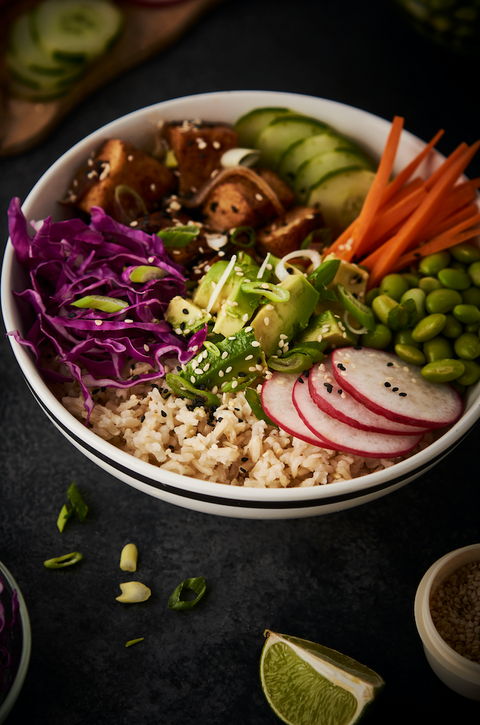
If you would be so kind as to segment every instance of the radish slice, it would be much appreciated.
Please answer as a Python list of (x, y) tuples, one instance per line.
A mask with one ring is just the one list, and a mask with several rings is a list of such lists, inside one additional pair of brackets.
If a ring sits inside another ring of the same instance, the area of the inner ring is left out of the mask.
[(394, 354), (369, 348), (349, 347), (336, 349), (331, 356), (333, 370), (337, 383), (357, 400), (374, 412), (389, 419), (410, 425), (427, 427), (431, 429), (450, 425), (460, 417), (463, 411), (463, 404), (461, 398), (454, 388), (447, 384), (429, 382), (422, 377), (420, 367), (405, 363)]
[(427, 432), (428, 428), (408, 425), (391, 420), (370, 410), (354, 398), (337, 383), (333, 371), (332, 363), (330, 358), (326, 358), (323, 362), (317, 364), (310, 371), (308, 381), (310, 394), (316, 405), (331, 416), (355, 428), (380, 433), (385, 433), (393, 435), (408, 435), (423, 434)]
[(293, 387), (296, 381), (296, 376), (291, 374), (275, 372), (270, 380), (268, 380), (263, 384), (261, 396), (262, 405), (269, 418), (285, 431), (290, 434), (300, 439), (317, 446), (324, 447), (324, 441), (307, 427), (301, 419), (293, 403), (292, 396)]
[(409, 453), (422, 439), (423, 435), (407, 436), (382, 434), (361, 430), (348, 425), (332, 417), (320, 409), (311, 398), (305, 378), (303, 384), (296, 380), (293, 389), (293, 403), (300, 417), (311, 431), (322, 436), (325, 440), (324, 447), (349, 453), (369, 458), (393, 458)]

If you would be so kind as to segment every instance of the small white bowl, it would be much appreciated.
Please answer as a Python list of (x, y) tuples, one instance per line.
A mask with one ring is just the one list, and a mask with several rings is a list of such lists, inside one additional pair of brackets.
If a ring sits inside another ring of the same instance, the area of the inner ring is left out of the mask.
[(21, 691), (28, 669), (31, 652), (31, 627), (27, 607), (23, 596), (13, 576), (0, 561), (0, 576), (4, 585), (4, 589), (0, 596), (4, 605), (8, 602), (6, 609), (8, 618), (10, 618), (10, 600), (15, 590), (17, 594), (19, 608), (16, 622), (9, 632), (8, 648), (12, 658), (11, 666), (9, 670), (6, 693), (0, 692), (0, 725), (4, 722), (14, 705)]
[[(260, 488), (231, 486), (184, 476), (140, 460), (118, 449), (89, 430), (57, 400), (41, 376), (28, 349), (9, 337), (16, 358), (33, 396), (56, 427), (72, 444), (100, 467), (129, 485), (164, 501), (205, 513), (239, 518), (282, 519), (322, 515), (364, 504), (396, 490), (423, 474), (452, 451), (468, 433), (480, 416), (480, 382), (469, 389), (462, 417), (427, 448), (389, 468), (362, 477), (321, 486), (289, 488)], [(227, 91), (203, 94), (165, 101), (131, 113), (99, 129), (77, 144), (53, 164), (32, 189), (22, 207), (27, 219), (42, 219), (51, 214), (55, 222), (61, 219), (65, 208), (55, 202), (62, 198), (74, 173), (107, 138), (123, 138), (146, 150), (153, 146), (153, 138), (160, 121), (196, 118), (232, 123), (246, 112), (261, 106), (288, 107), (322, 120), (359, 143), (373, 157), (379, 159), (392, 123), (357, 108), (333, 101), (299, 94), (267, 91)], [(10, 240), (6, 248), (2, 271), (2, 310), (7, 331), (16, 329), (26, 335), (25, 322), (14, 298), (13, 291), (23, 291), (27, 283), (26, 274), (16, 259)], [(405, 130), (396, 156), (395, 173), (404, 167), (426, 144)], [(428, 174), (442, 162), (441, 154), (433, 154), (418, 171)]]
[(480, 544), (473, 544), (453, 551), (447, 554), (434, 563), (425, 574), (420, 583), (415, 598), (414, 610), (416, 623), (423, 645), (426, 657), (435, 674), (452, 690), (472, 700), (480, 701), (480, 664), (465, 658), (448, 645), (439, 633), (433, 621), (430, 608), (431, 598), (437, 587), (452, 574), (464, 565), (471, 562), (480, 561)]

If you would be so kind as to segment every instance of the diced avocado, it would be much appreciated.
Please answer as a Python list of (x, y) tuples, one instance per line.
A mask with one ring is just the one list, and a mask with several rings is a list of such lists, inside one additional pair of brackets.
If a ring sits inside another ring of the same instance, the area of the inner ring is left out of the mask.
[(310, 320), (308, 325), (303, 331), (295, 340), (295, 343), (315, 342), (319, 342), (324, 345), (324, 349), (356, 344), (357, 340), (356, 336), (351, 332), (331, 310), (327, 310), (319, 314), (314, 315)]
[[(247, 293), (241, 286), (246, 282), (254, 282), (258, 280), (259, 267), (253, 264), (247, 264), (241, 263), (241, 268), (235, 276), (236, 281), (232, 290), (228, 296), (222, 303), (221, 307), (217, 315), (213, 332), (221, 334), (227, 337), (236, 333), (248, 322), (260, 303), (261, 297), (257, 294)], [(265, 269), (260, 281), (265, 281), (271, 276), (271, 270)]]
[(266, 364), (263, 352), (251, 326), (241, 329), (237, 334), (227, 337), (216, 343), (205, 344), (195, 358), (188, 363), (180, 375), (198, 388), (202, 385), (211, 390), (215, 387), (225, 390), (234, 389), (254, 380), (262, 371)]
[(165, 320), (170, 323), (177, 334), (187, 335), (198, 330), (206, 324), (211, 321), (212, 317), (209, 313), (199, 307), (192, 302), (180, 296), (175, 296), (170, 302), (165, 314)]
[[(334, 279), (327, 287), (336, 292), (339, 283), (341, 284), (355, 296), (360, 301), (364, 301), (368, 279), (368, 272), (357, 265), (346, 261), (342, 259)], [(331, 310), (343, 316), (344, 309), (340, 301), (320, 300), (315, 309), (316, 315), (327, 310)], [(322, 260), (325, 262), (334, 259), (339, 259), (333, 254), (329, 254)]]
[(314, 310), (319, 298), (319, 294), (303, 275), (289, 275), (280, 285), (288, 290), (291, 298), (286, 302), (281, 302), (274, 304), (266, 304), (261, 307), (251, 323), (257, 339), (260, 343), (265, 355), (269, 357), (291, 340), (300, 332), (307, 327), (310, 317)]
[[(193, 301), (199, 307), (205, 309), (207, 308), (211, 297), (220, 279), (227, 268), (229, 262), (221, 260), (214, 263), (207, 272), (201, 281), (195, 293)], [(229, 275), (222, 288), (221, 292), (212, 306), (210, 312), (218, 312), (224, 299), (226, 299), (232, 290), (234, 285), (233, 275)]]

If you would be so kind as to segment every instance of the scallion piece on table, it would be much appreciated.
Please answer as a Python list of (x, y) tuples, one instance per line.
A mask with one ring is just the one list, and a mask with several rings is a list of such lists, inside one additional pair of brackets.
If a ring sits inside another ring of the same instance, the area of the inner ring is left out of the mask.
[(67, 491), (67, 495), (80, 520), (80, 521), (84, 521), (87, 515), (88, 511), (88, 507), (85, 503), (74, 481), (70, 486)]
[(69, 504), (64, 504), (61, 510), (57, 520), (57, 526), (60, 532), (63, 532), (63, 530), (67, 521), (71, 516), (73, 512), (73, 507)]
[[(205, 579), (202, 576), (198, 577), (185, 579), (174, 591), (171, 596), (168, 604), (168, 608), (174, 610), (182, 610), (189, 609), (196, 605), (205, 593), (206, 589)], [(188, 590), (192, 590), (197, 596), (191, 600), (182, 599)]]
[(126, 642), (125, 647), (127, 648), (132, 646), (140, 642), (144, 641), (144, 637), (140, 637), (140, 638), (133, 639)]
[(72, 566), (82, 560), (82, 554), (78, 552), (71, 552), (71, 553), (58, 557), (52, 558), (48, 560), (44, 561), (44, 567), (51, 569), (57, 569), (64, 568), (68, 566)]

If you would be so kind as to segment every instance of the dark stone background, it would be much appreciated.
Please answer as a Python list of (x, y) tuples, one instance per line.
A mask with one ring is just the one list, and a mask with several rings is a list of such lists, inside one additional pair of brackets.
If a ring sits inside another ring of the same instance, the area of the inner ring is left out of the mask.
[[(458, 723), (478, 716), (478, 705), (450, 691), (430, 670), (414, 625), (413, 604), (416, 588), (425, 570), (446, 551), (479, 541), (478, 427), (446, 460), (408, 486), (368, 505), (318, 518), (281, 521), (254, 521), (212, 517), (157, 501), (120, 482), (93, 465), (68, 443), (45, 417), (27, 390), (6, 339), (0, 339), (1, 383), (0, 558), (15, 575), (28, 604), (34, 634), (30, 670), (20, 697), (7, 723), (122, 725), (165, 723), (169, 725), (277, 723), (265, 700), (259, 683), (258, 668), (265, 627), (317, 641), (357, 658), (383, 675), (388, 685), (370, 716), (369, 723), (450, 722), (447, 712), (454, 707)], [(362, 3), (349, 0), (225, 0), (173, 47), (89, 97), (41, 145), (17, 157), (0, 160), (1, 239), (7, 239), (6, 210), (12, 195), (24, 198), (38, 178), (67, 149), (91, 131), (125, 113), (167, 98), (215, 90), (258, 89), (294, 91), (341, 101), (387, 118), (403, 114), (408, 130), (427, 140), (441, 127), (447, 130), (439, 149), (449, 153), (460, 141), (473, 142), (480, 134), (475, 99), (478, 83), (478, 62), (442, 51), (414, 35), (385, 0)], [(121, 549), (129, 540), (137, 543), (140, 554), (137, 578), (150, 586), (153, 594), (147, 603), (129, 607), (116, 602), (120, 582), (129, 579), (117, 566)], [(172, 612), (166, 608), (170, 594), (184, 577), (204, 575), (209, 589), (201, 603), (189, 612)], [(71, 520), (61, 536), (56, 528), (56, 518), (71, 480), (75, 480), (91, 510), (85, 523)], [(83, 552), (84, 562), (70, 571), (46, 571), (42, 560), (74, 549)], [(124, 642), (141, 635), (146, 641), (127, 650)], [(478, 159), (471, 165), (469, 176), (479, 175)]]

